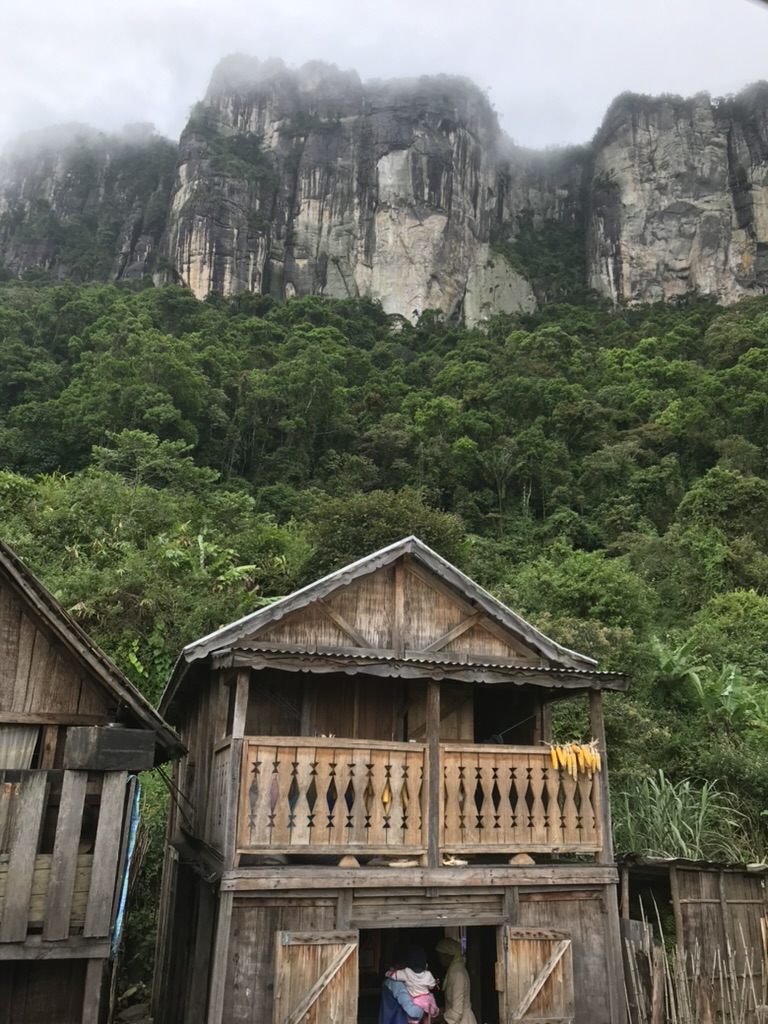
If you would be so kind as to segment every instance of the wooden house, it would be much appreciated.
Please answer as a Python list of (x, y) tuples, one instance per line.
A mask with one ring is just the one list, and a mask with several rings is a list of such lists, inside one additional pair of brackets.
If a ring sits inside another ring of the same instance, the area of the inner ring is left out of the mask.
[(163, 885), (155, 996), (155, 1024), (375, 1022), (381, 977), (399, 941), (419, 942), (429, 951), (445, 933), (465, 942), (477, 1020), (494, 1024), (511, 1020), (619, 1024), (625, 1020), (617, 893), (618, 875), (612, 851), (606, 774), (553, 769), (548, 744), (552, 703), (567, 699), (583, 701), (585, 724), (604, 750), (602, 690), (624, 690), (628, 681), (548, 639), (414, 537), (394, 544), (187, 646), (181, 655), (160, 705), (190, 753), (175, 766), (178, 798), (172, 811)]
[(131, 820), (134, 813), (135, 780), (131, 774), (182, 753), (178, 737), (6, 545), (0, 541), (0, 1020), (9, 1024), (101, 1024), (106, 1018), (113, 939), (122, 901)]

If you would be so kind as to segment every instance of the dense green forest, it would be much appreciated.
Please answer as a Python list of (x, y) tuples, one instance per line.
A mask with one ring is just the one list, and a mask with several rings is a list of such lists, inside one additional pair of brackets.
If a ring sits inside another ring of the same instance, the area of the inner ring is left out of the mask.
[[(754, 298), (724, 309), (701, 299), (634, 309), (584, 305), (547, 305), (534, 315), (497, 317), (482, 329), (464, 330), (427, 311), (415, 326), (370, 302), (297, 299), (280, 304), (249, 294), (200, 302), (182, 288), (130, 290), (109, 286), (46, 286), (31, 281), (0, 284), (0, 520), (3, 537), (151, 699), (156, 700), (182, 644), (379, 546), (413, 532), (551, 636), (633, 677), (632, 691), (607, 701), (611, 779), (618, 849), (750, 860), (764, 855), (768, 801), (768, 691), (764, 665), (768, 647), (768, 298)], [(570, 736), (586, 726), (566, 713), (557, 726)]]

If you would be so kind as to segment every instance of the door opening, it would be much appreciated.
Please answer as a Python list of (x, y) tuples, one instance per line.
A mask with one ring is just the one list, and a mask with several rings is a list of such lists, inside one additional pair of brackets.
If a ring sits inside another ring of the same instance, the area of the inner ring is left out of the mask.
[[(393, 966), (408, 945), (418, 944), (424, 948), (430, 971), (442, 982), (443, 971), (435, 951), (436, 943), (446, 935), (461, 937), (464, 944), (468, 971), (470, 978), (472, 1007), (479, 1024), (499, 1024), (499, 1003), (495, 985), (495, 970), (497, 947), (497, 930), (495, 926), (463, 928), (458, 926), (451, 927), (360, 929), (358, 1024), (377, 1024), (382, 981), (386, 971)], [(439, 991), (436, 995), (437, 1003), (442, 1006), (442, 995)]]

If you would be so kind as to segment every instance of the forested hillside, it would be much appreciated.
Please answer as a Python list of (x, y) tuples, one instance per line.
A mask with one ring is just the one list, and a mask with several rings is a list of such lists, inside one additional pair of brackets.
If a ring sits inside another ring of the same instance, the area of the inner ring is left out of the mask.
[[(661, 837), (679, 852), (751, 859), (763, 853), (768, 789), (768, 692), (764, 667), (768, 634), (768, 297), (724, 308), (700, 300), (637, 309), (550, 305), (535, 314), (496, 318), (483, 330), (461, 330), (427, 311), (414, 326), (371, 303), (304, 298), (281, 303), (250, 294), (199, 301), (182, 288), (128, 290), (121, 286), (38, 286), (14, 281), (0, 290), (0, 513), (2, 535), (143, 690), (156, 700), (179, 647), (237, 615), (403, 535), (415, 533), (550, 635), (633, 677), (631, 693), (608, 702), (610, 761), (618, 847), (655, 849), (636, 818), (669, 801), (696, 803), (690, 833)], [(579, 734), (584, 723), (560, 721), (564, 736)]]

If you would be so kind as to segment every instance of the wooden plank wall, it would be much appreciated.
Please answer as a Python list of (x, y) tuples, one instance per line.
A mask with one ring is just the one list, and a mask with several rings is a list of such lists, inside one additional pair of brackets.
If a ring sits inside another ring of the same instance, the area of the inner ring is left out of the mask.
[(273, 899), (235, 899), (232, 913), (223, 1020), (227, 1024), (264, 1024), (272, 1020), (273, 1006), (272, 989), (275, 969), (275, 935), (277, 931), (333, 931), (336, 925), (336, 899), (330, 895), (290, 900)]
[(746, 959), (751, 958), (753, 972), (759, 969), (763, 953), (761, 918), (767, 916), (765, 883), (763, 874), (713, 869), (709, 870), (676, 866), (670, 868), (673, 900), (677, 924), (678, 942), (691, 958), (697, 945), (701, 952), (703, 970), (710, 973), (717, 955), (726, 961), (728, 945), (734, 951), (737, 974), (743, 977)]
[[(618, 964), (613, 959), (609, 924), (610, 900), (606, 887), (533, 891), (464, 887), (439, 889), (407, 888), (344, 892), (325, 890), (247, 896), (235, 894), (229, 931), (222, 1024), (261, 1024), (272, 1020), (272, 990), (275, 966), (275, 934), (279, 931), (326, 931), (354, 929), (409, 928), (493, 927), (505, 921), (524, 927), (568, 932), (572, 936), (574, 980), (577, 1024), (623, 1024), (626, 1015), (622, 993), (620, 1004), (615, 1003), (617, 992), (623, 993), (620, 952), (617, 945)], [(179, 1014), (157, 1018), (160, 1024), (190, 1024), (195, 1018)], [(482, 969), (492, 970), (492, 963)]]
[(84, 986), (86, 960), (48, 960), (42, 963), (17, 961), (0, 963), (0, 1020), (5, 1024), (52, 1024), (82, 1024)]
[(0, 584), (0, 677), (4, 684), (0, 690), (0, 721), (55, 721), (64, 719), (71, 724), (79, 720), (86, 724), (107, 720), (110, 710), (106, 696), (80, 672), (59, 645), (54, 645), (46, 634), (24, 610), (21, 602), (9, 586)]
[(573, 954), (576, 1021), (581, 1024), (616, 1024), (623, 1019), (623, 993), (621, 1007), (612, 1005), (616, 998), (611, 991), (611, 981), (623, 984), (620, 948), (616, 951), (619, 958), (617, 964), (613, 962), (608, 931), (608, 915), (607, 894), (605, 889), (577, 891), (545, 891), (533, 893), (520, 892), (519, 901), (519, 925), (533, 928), (549, 928), (570, 933), (573, 943)]

